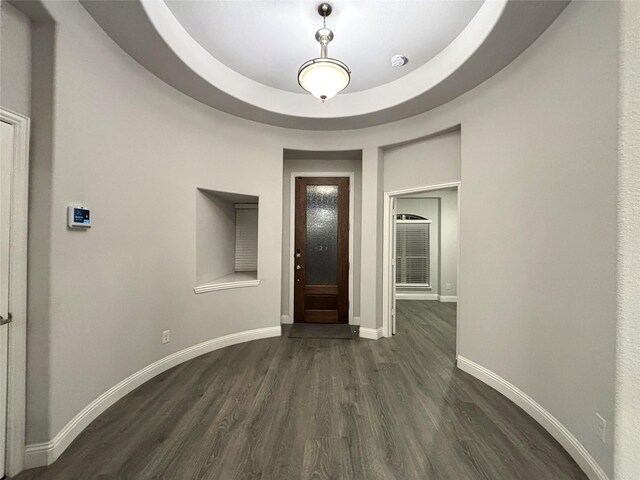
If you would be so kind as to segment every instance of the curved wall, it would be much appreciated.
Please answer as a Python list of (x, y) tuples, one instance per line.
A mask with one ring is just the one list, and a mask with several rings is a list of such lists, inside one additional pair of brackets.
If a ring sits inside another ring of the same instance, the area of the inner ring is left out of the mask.
[[(508, 67), (474, 90), (431, 112), (395, 123), (368, 129), (319, 133), (281, 129), (234, 118), (188, 98), (151, 75), (115, 45), (77, 2), (51, 2), (48, 7), (57, 24), (53, 79), (53, 143), (50, 166), (37, 154), (32, 159), (32, 185), (50, 185), (50, 190), (32, 189), (31, 210), (27, 441), (31, 444), (50, 441), (85, 407), (121, 380), (166, 356), (208, 340), (248, 330), (275, 327), (280, 325), (283, 148), (306, 150), (362, 149), (362, 246), (361, 321), (364, 328), (380, 328), (380, 200), (383, 188), (384, 146), (415, 140), (461, 124), (461, 202), (460, 355), (494, 372), (533, 398), (572, 432), (608, 475), (612, 474), (612, 435), (604, 445), (596, 436), (596, 410), (612, 425), (614, 388), (617, 4), (574, 1), (536, 42)], [(195, 187), (260, 195), (259, 276), (263, 281), (258, 287), (194, 295), (195, 269)], [(66, 230), (65, 207), (69, 202), (85, 202), (93, 209), (94, 225), (87, 233)], [(172, 342), (162, 346), (159, 334), (170, 328)], [(39, 136), (36, 112), (33, 135)]]

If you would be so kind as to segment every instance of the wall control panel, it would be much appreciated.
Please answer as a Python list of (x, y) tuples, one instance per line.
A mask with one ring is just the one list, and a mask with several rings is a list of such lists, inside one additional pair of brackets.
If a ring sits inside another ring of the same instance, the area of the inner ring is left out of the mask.
[(68, 219), (68, 227), (75, 229), (85, 229), (91, 227), (91, 217), (90, 210), (88, 207), (80, 205), (70, 205), (67, 207)]

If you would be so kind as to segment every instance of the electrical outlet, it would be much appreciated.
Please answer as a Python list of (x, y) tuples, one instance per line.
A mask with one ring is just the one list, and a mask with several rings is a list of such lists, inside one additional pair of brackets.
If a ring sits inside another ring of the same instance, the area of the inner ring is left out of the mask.
[(162, 332), (162, 343), (165, 344), (170, 342), (170, 330), (167, 330)]
[(452, 284), (450, 283), (446, 283), (446, 287), (445, 285), (446, 290), (451, 290), (452, 286)]
[(597, 432), (598, 436), (602, 442), (602, 443), (606, 443), (606, 433), (607, 423), (605, 419), (600, 415), (596, 412), (597, 424)]

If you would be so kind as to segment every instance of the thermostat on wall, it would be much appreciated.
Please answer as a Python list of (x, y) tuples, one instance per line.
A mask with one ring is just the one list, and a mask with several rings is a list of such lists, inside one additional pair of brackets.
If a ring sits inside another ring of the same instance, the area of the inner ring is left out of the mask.
[(68, 227), (73, 228), (90, 228), (91, 224), (90, 209), (85, 206), (75, 205), (68, 205)]

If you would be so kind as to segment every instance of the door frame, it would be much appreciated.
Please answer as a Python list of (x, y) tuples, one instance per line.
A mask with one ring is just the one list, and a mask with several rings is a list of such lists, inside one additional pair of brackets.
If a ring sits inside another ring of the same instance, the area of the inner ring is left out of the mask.
[[(394, 253), (391, 247), (393, 240), (392, 236), (391, 209), (391, 200), (401, 195), (416, 193), (421, 193), (448, 188), (457, 187), (458, 207), (458, 244), (457, 267), (457, 293), (458, 307), (461, 300), (460, 282), (460, 260), (461, 246), (460, 241), (461, 235), (460, 226), (461, 210), (460, 206), (461, 192), (461, 181), (447, 183), (415, 187), (399, 190), (384, 192), (383, 235), (383, 256), (382, 260), (383, 276), (383, 302), (382, 313), (383, 318), (382, 335), (387, 338), (392, 336), (392, 324), (391, 320), (393, 303), (393, 287), (396, 281), (391, 277), (392, 269), (392, 262)], [(459, 338), (460, 308), (457, 308), (456, 323), (456, 357), (459, 350)]]
[(289, 265), (289, 321), (293, 324), (295, 313), (294, 308), (295, 292), (294, 294), (295, 274), (294, 266), (295, 242), (295, 181), (296, 177), (336, 177), (349, 178), (349, 246), (348, 251), (349, 263), (348, 292), (349, 307), (348, 312), (348, 324), (352, 325), (354, 323), (353, 306), (354, 261), (353, 263), (354, 244), (355, 186), (354, 187), (355, 172), (351, 171), (347, 172), (308, 172), (291, 172), (290, 177), (290, 206)]
[(13, 320), (9, 324), (8, 380), (7, 411), (6, 468), (6, 476), (14, 476), (24, 468), (26, 408), (26, 333), (27, 311), (27, 260), (29, 145), (30, 121), (28, 117), (0, 107), (0, 120), (14, 126), (14, 153), (12, 175), (10, 239), (10, 260), (9, 305)]

